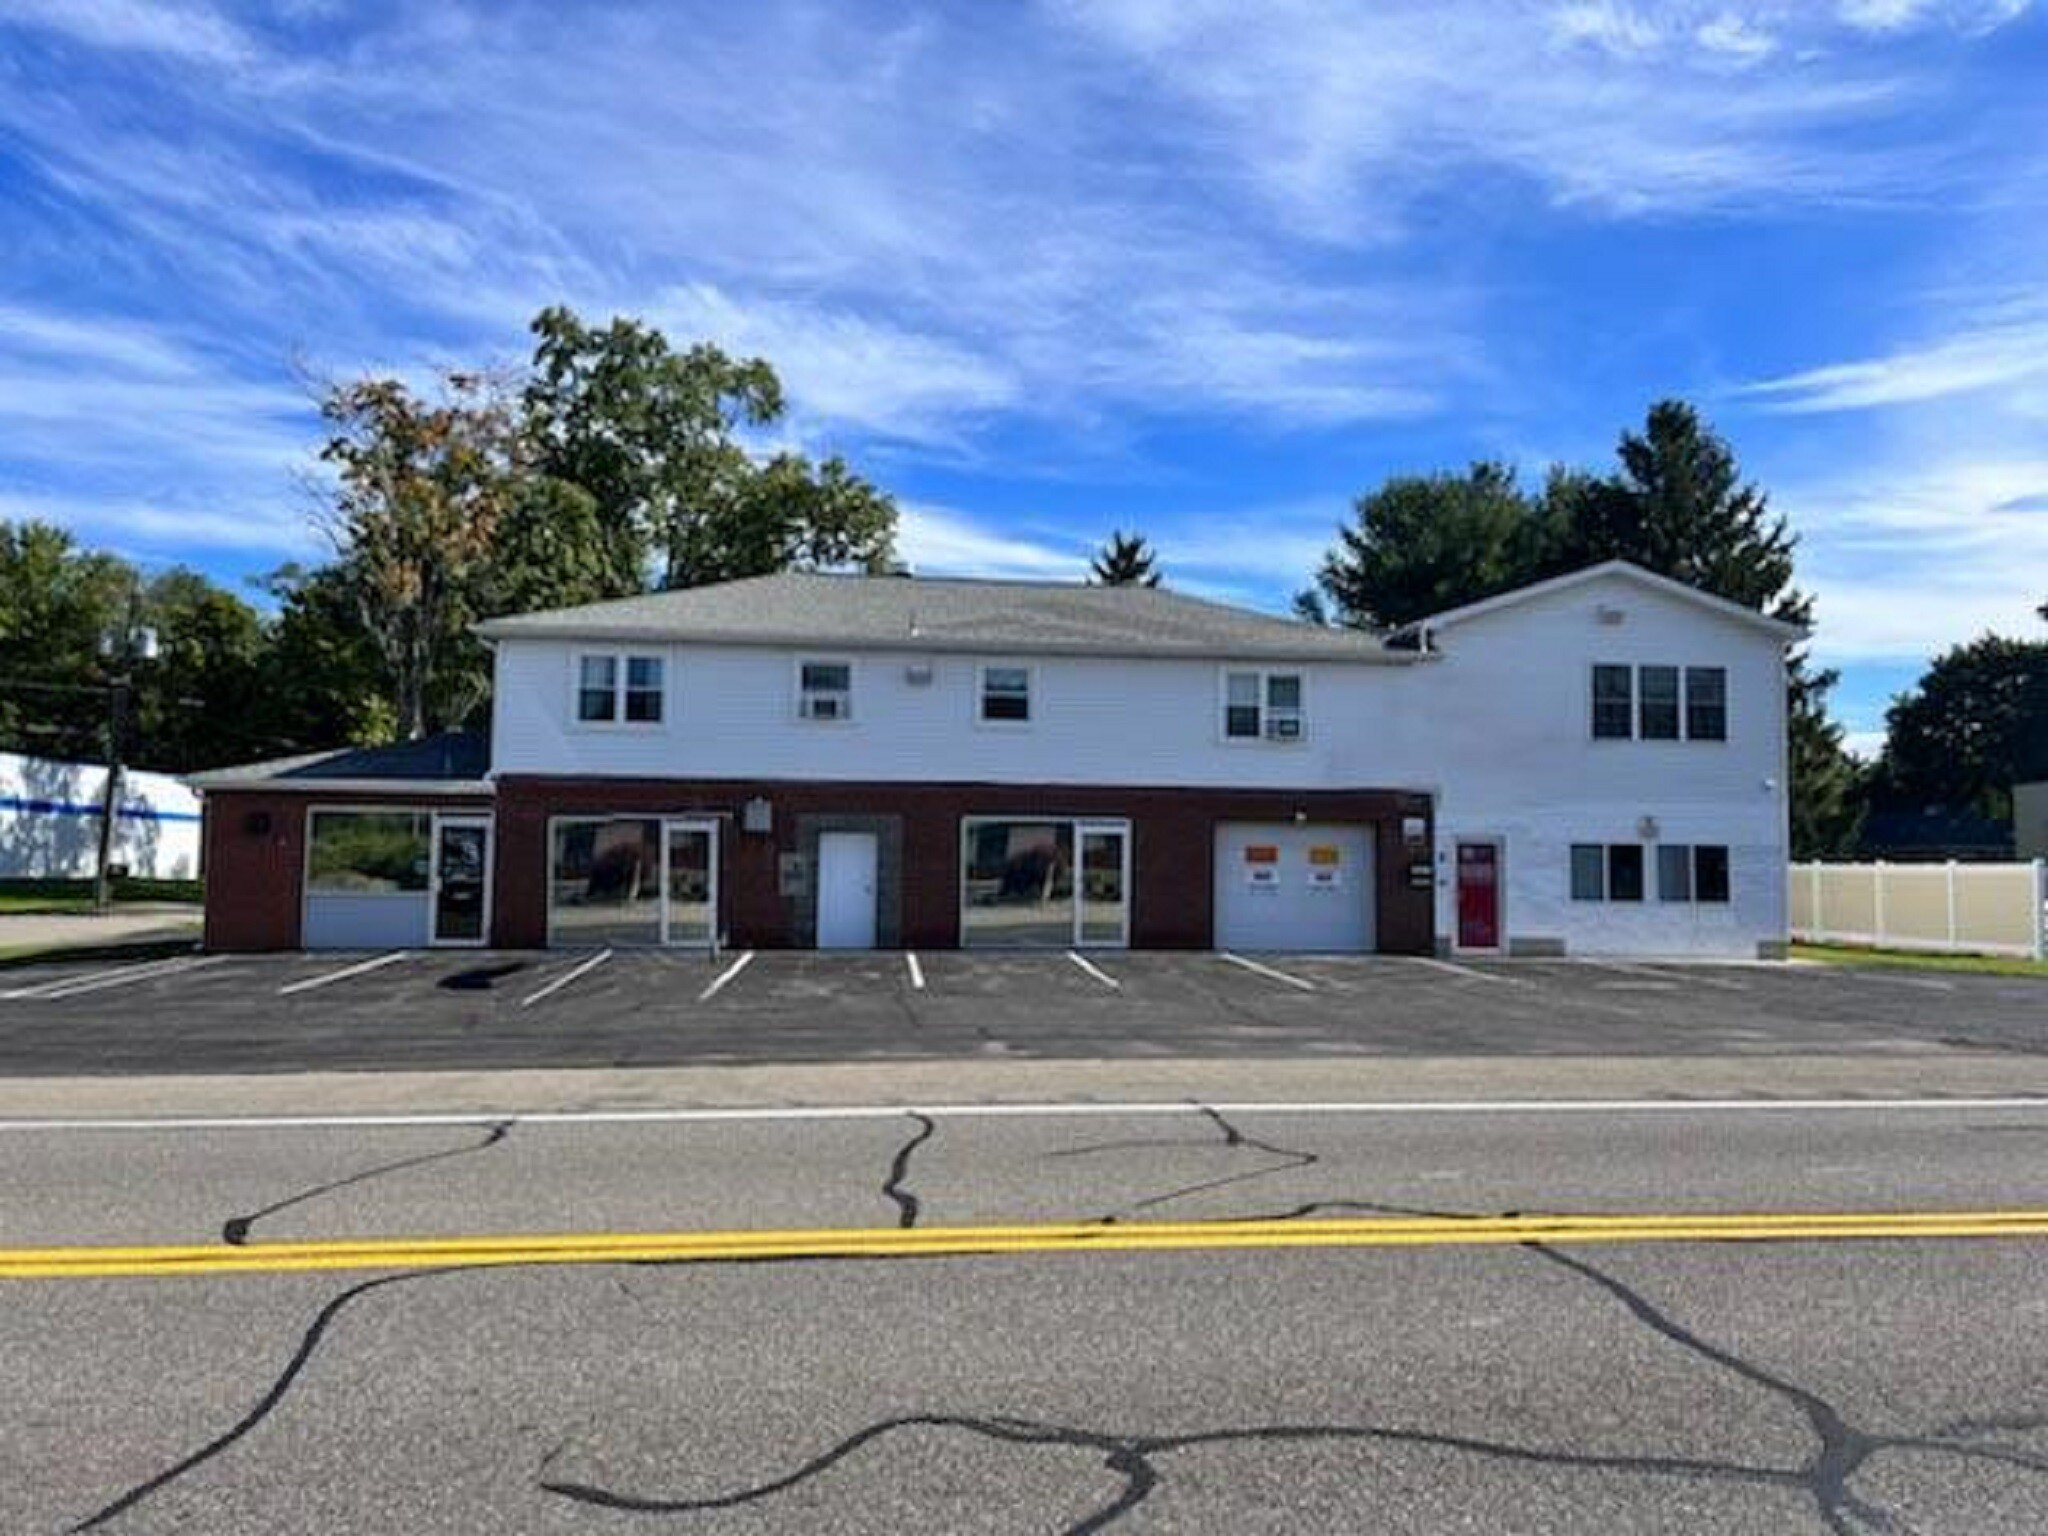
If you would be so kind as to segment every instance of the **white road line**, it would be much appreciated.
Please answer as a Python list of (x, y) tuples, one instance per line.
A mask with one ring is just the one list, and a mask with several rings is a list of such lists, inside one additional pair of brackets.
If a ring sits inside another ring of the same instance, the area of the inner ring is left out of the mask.
[(1316, 991), (1314, 983), (1227, 951), (1219, 951), (1216, 956), (1221, 960), (1235, 965), (1253, 973), (1303, 991)]
[(924, 973), (916, 953), (906, 951), (905, 957), (910, 983), (914, 990), (923, 991), (926, 985)]
[(89, 994), (116, 987), (176, 975), (186, 971), (222, 963), (231, 957), (225, 954), (200, 957), (182, 956), (121, 967), (115, 970), (73, 976), (32, 988), (4, 993), (7, 998), (29, 1000), (56, 1000)]
[(531, 994), (520, 1000), (519, 1007), (526, 1008), (544, 1000), (612, 958), (614, 951), (610, 948), (605, 948), (567, 971), (555, 977)]
[(1071, 950), (1067, 952), (1069, 959), (1084, 972), (1111, 990), (1120, 990), (1121, 982), (1104, 971), (1078, 952)]
[(107, 1131), (142, 1132), (442, 1127), (498, 1124), (540, 1126), (817, 1122), (899, 1120), (910, 1113), (954, 1119), (1135, 1118), (1197, 1114), (1208, 1108), (1226, 1114), (1311, 1117), (1532, 1116), (1944, 1112), (1964, 1114), (2048, 1112), (2048, 1097), (1675, 1100), (1671, 1099), (1329, 1102), (1222, 1101), (916, 1104), (741, 1108), (218, 1117), (0, 1119), (0, 1133)]
[(700, 993), (698, 1001), (702, 1002), (712, 1000), (751, 963), (755, 957), (755, 951), (748, 951), (743, 953), (724, 971), (711, 981), (709, 985)]
[(1522, 979), (1481, 971), (1440, 959), (1421, 956), (1403, 956), (1397, 957), (1425, 967), (1491, 983), (1514, 986), (1527, 987), (1530, 983)]
[(283, 996), (296, 994), (373, 971), (408, 958), (410, 951), (396, 950), (331, 972), (327, 972), (284, 985), (278, 989), (278, 995)]

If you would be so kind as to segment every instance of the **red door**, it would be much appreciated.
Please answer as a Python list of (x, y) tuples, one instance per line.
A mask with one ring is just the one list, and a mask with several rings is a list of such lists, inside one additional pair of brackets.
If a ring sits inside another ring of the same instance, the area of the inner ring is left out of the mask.
[(1459, 843), (1457, 849), (1457, 910), (1458, 946), (1464, 949), (1495, 949), (1499, 947), (1499, 849), (1494, 843)]

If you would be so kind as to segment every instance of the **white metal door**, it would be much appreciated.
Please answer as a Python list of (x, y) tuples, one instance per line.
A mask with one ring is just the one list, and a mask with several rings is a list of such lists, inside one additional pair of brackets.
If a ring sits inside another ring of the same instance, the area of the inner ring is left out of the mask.
[(1216, 829), (1214, 941), (1219, 949), (1314, 953), (1370, 952), (1374, 947), (1374, 878), (1370, 827), (1356, 824), (1224, 823)]
[(871, 949), (876, 945), (878, 838), (873, 832), (825, 832), (820, 834), (818, 858), (817, 948), (824, 949)]

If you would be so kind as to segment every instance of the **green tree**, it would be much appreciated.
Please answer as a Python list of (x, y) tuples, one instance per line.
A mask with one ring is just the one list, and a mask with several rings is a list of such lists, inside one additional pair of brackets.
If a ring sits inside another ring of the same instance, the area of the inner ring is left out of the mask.
[(45, 521), (0, 522), (0, 748), (66, 760), (98, 761), (104, 753), (108, 711), (100, 639), (126, 621), (138, 578), (132, 567), (112, 555), (80, 549), (70, 533)]
[(277, 606), (261, 668), (267, 698), (270, 742), (259, 755), (281, 755), (347, 745), (387, 743), (397, 732), (397, 717), (385, 676), (383, 658), (366, 631), (350, 572), (339, 563), (310, 568), (291, 563), (270, 574), (263, 584)]
[(264, 663), (269, 638), (259, 613), (249, 604), (191, 569), (175, 568), (152, 578), (141, 591), (137, 614), (157, 634), (158, 652), (155, 661), (132, 669), (135, 703), (126, 750), (140, 765), (172, 772), (191, 772), (256, 758), (276, 750), (277, 695), (269, 688)]
[(364, 633), (381, 658), (398, 734), (409, 739), (459, 723), (475, 711), (488, 693), (488, 668), (485, 650), (468, 632), (479, 612), (511, 486), (512, 418), (486, 381), (470, 375), (447, 375), (440, 400), (426, 401), (396, 379), (371, 379), (335, 387), (321, 404), (331, 434), (320, 455), (337, 477), (327, 524)]
[(1356, 501), (1353, 522), (1339, 530), (1338, 543), (1325, 558), (1314, 580), (1329, 613), (1342, 623), (1369, 628), (1391, 628), (1501, 592), (1529, 580), (1540, 567), (1543, 524), (1539, 507), (1522, 491), (1510, 466), (1480, 461), (1462, 475), (1398, 476)]
[(1090, 568), (1091, 583), (1104, 586), (1137, 586), (1156, 588), (1161, 585), (1163, 574), (1158, 568), (1156, 553), (1141, 533), (1126, 535), (1120, 530), (1115, 530), (1093, 559)]
[(2003, 820), (2011, 815), (2011, 787), (2016, 783), (2048, 778), (2048, 643), (1987, 635), (1936, 658), (1914, 689), (1896, 699), (1887, 714), (1887, 743), (1880, 768), (1884, 798), (1901, 806), (1939, 805)]
[(800, 565), (883, 565), (889, 558), (897, 512), (892, 501), (834, 457), (815, 467), (799, 456), (785, 453), (759, 465), (740, 439), (742, 430), (772, 425), (784, 410), (781, 384), (765, 359), (735, 359), (707, 343), (676, 352), (658, 329), (626, 317), (593, 328), (567, 308), (553, 307), (535, 319), (536, 350), (522, 403), (535, 471), (588, 493), (602, 538), (605, 583), (611, 596), (641, 591), (654, 570), (665, 587), (692, 586)]

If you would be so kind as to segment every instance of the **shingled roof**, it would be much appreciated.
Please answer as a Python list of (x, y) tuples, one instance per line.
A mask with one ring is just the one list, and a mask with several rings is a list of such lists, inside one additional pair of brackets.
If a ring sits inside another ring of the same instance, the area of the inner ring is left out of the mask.
[(793, 572), (489, 620), (476, 627), (485, 639), (573, 639), (873, 648), (935, 652), (986, 652), (1399, 663), (1415, 661), (1413, 654), (1387, 650), (1376, 635), (1322, 626), (1153, 588), (1058, 583)]
[(456, 731), (382, 746), (345, 748), (244, 764), (188, 775), (185, 782), (197, 790), (268, 785), (284, 789), (399, 784), (411, 786), (444, 786), (451, 792), (470, 792), (481, 786), (490, 766), (489, 738), (484, 732)]

